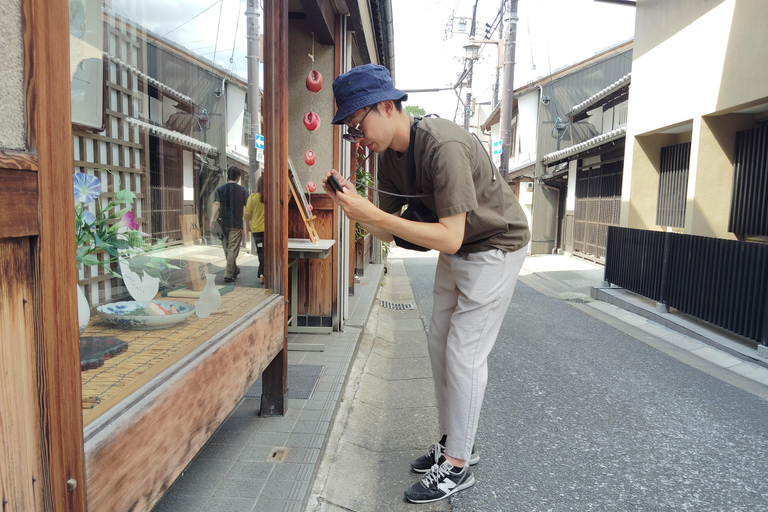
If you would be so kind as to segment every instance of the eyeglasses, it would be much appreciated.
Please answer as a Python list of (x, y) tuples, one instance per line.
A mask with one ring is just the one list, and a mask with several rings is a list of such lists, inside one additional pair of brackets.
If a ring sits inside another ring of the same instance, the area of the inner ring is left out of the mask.
[(360, 121), (355, 127), (348, 127), (347, 133), (342, 135), (343, 139), (348, 141), (352, 143), (356, 143), (365, 137), (364, 132), (358, 128), (363, 121), (375, 106), (376, 105), (372, 105)]

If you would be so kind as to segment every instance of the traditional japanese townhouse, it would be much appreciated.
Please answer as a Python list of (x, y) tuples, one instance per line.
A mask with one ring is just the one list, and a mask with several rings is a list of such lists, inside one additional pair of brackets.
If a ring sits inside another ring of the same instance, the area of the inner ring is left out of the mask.
[[(252, 384), (262, 374), (262, 415), (281, 415), (286, 411), (288, 310), (323, 328), (343, 329), (350, 278), (348, 270), (354, 230), (321, 194), (304, 195), (306, 183), (320, 180), (320, 169), (353, 169), (355, 153), (341, 143), (340, 130), (329, 123), (334, 110), (330, 83), (336, 74), (371, 61), (394, 69), (390, 3), (386, 1), (274, 0), (263, 4), (248, 0), (250, 14), (263, 21), (263, 45), (257, 56), (263, 63), (263, 98), (248, 98), (248, 81), (167, 36), (170, 29), (203, 16), (210, 3), (77, 0), (11, 0), (3, 5), (2, 45), (6, 64), (0, 83), (6, 115), (0, 130), (0, 204), (4, 213), (0, 222), (0, 424), (0, 481), (4, 511), (150, 510)], [(221, 280), (222, 252), (209, 227), (213, 191), (230, 164), (248, 171), (243, 183), (251, 190), (255, 180), (247, 154), (258, 128), (264, 139), (265, 244), (265, 284), (259, 282), (249, 244), (241, 251), (240, 274), (233, 286)], [(145, 240), (166, 239), (161, 251), (140, 255), (159, 259), (157, 304), (177, 303), (182, 310), (203, 301), (202, 286), (214, 284), (221, 301), (214, 313), (158, 317), (173, 324), (149, 332), (107, 322), (97, 309), (126, 299), (130, 274), (108, 255), (141, 231)], [(326, 260), (296, 262), (295, 282), (289, 280), (289, 237), (308, 238), (308, 226), (333, 245)], [(91, 315), (79, 339), (78, 281), (85, 288)], [(96, 339), (109, 347), (103, 356), (90, 358), (85, 369), (81, 348)], [(306, 77), (313, 69), (323, 74), (326, 86), (318, 93), (307, 92)], [(325, 122), (309, 135), (301, 120), (311, 110)], [(123, 236), (113, 246), (92, 226)], [(303, 203), (313, 205), (313, 223), (305, 225)], [(308, 148), (318, 155), (314, 168), (303, 163)], [(257, 104), (263, 122), (247, 120)], [(75, 242), (75, 222), (86, 238)], [(79, 185), (73, 198), (73, 171)], [(293, 175), (300, 190), (290, 191)]]
[[(566, 218), (568, 192), (562, 179), (551, 181), (566, 172), (567, 163), (556, 170), (550, 169), (544, 160), (547, 155), (566, 150), (601, 134), (604, 125), (602, 117), (592, 116), (572, 123), (567, 114), (571, 109), (626, 76), (631, 70), (633, 41), (626, 41), (598, 53), (578, 63), (565, 67), (513, 91), (512, 147), (510, 153), (508, 181), (515, 190), (529, 217), (532, 233), (530, 254), (546, 254), (565, 249), (563, 223)], [(494, 141), (498, 140), (500, 107), (497, 107), (483, 124), (483, 129), (491, 133)]]
[(594, 136), (568, 148), (544, 155), (542, 162), (546, 167), (546, 171), (538, 180), (541, 185), (554, 188), (566, 197), (564, 210), (557, 213), (560, 232), (558, 250), (566, 254), (575, 254), (599, 263), (604, 262), (608, 227), (619, 225), (622, 177), (624, 164), (624, 143), (627, 121), (627, 104), (631, 77), (629, 73), (604, 89), (571, 108), (565, 115), (568, 121), (568, 129), (572, 131), (576, 125)]

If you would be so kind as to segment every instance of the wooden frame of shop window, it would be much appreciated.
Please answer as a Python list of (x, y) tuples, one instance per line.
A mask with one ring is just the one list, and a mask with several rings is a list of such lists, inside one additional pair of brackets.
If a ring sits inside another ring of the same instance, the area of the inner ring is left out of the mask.
[[(15, 258), (20, 268), (1, 285), (10, 296), (4, 306), (4, 313), (18, 319), (17, 345), (32, 363), (21, 378), (2, 383), (14, 397), (32, 393), (36, 399), (16, 403), (17, 408), (33, 409), (37, 430), (27, 437), (27, 458), (21, 460), (21, 467), (15, 466), (0, 471), (4, 500), (15, 510), (85, 511), (85, 485), (78, 333), (75, 293), (76, 288), (74, 227), (74, 198), (72, 192), (72, 143), (69, 76), (69, 50), (68, 3), (42, 0), (21, 0), (23, 59), (25, 150), (0, 152), (0, 180), (15, 187), (5, 187), (0, 197), (3, 219), (0, 223), (0, 265), (6, 265)], [(10, 448), (17, 432), (5, 430), (0, 433), (0, 445)], [(1, 348), (8, 348), (11, 339), (0, 339)]]

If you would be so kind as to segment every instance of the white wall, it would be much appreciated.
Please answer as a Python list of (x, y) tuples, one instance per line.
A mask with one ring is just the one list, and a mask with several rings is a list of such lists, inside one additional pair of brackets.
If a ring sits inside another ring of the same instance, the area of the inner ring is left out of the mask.
[(534, 89), (518, 98), (518, 115), (516, 137), (512, 154), (514, 155), (510, 162), (510, 169), (514, 169), (526, 164), (535, 162), (536, 156), (537, 122), (539, 99), (539, 89)]
[(227, 148), (248, 158), (248, 148), (242, 144), (243, 140), (243, 126), (246, 92), (238, 87), (227, 82), (226, 86), (227, 110)]

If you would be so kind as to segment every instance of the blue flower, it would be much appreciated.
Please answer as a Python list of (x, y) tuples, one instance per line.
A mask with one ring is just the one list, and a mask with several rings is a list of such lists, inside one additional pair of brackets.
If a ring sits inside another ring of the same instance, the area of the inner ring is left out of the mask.
[(98, 198), (101, 192), (101, 184), (99, 179), (94, 176), (84, 173), (73, 173), (73, 180), (75, 201), (86, 204), (91, 202)]
[(91, 212), (85, 209), (82, 213), (81, 219), (84, 224), (92, 225), (95, 223), (96, 219), (95, 215)]

